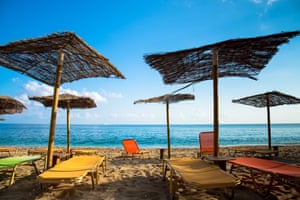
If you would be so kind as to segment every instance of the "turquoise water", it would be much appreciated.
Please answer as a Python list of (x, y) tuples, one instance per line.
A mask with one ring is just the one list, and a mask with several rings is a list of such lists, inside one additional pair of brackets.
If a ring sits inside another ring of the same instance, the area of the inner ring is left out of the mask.
[[(71, 147), (122, 147), (121, 140), (127, 138), (135, 138), (142, 148), (158, 148), (167, 146), (167, 130), (166, 125), (71, 125)], [(21, 146), (25, 147), (40, 146), (47, 146), (48, 142), (49, 128), (48, 124), (43, 125), (35, 124), (12, 124), (0, 123), (0, 146)], [(267, 145), (267, 128), (265, 124), (227, 124), (225, 125), (220, 125), (219, 134), (220, 146), (255, 145)], [(213, 125), (171, 125), (171, 147), (185, 147), (192, 148), (199, 146), (198, 136), (199, 132), (213, 130)], [(289, 144), (300, 144), (300, 124), (274, 124), (271, 126), (272, 134), (272, 145)], [(66, 125), (56, 125), (55, 146), (66, 146)]]

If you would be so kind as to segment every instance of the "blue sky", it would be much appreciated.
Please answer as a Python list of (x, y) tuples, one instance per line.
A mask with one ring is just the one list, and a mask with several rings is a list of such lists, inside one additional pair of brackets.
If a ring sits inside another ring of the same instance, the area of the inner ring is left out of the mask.
[[(154, 103), (133, 105), (135, 100), (159, 96), (174, 91), (184, 85), (165, 85), (159, 73), (146, 64), (143, 58), (145, 54), (174, 51), (202, 46), (230, 39), (261, 36), (286, 31), (300, 30), (300, 1), (296, 0), (146, 0), (109, 1), (93, 0), (88, 1), (60, 0), (26, 0), (0, 0), (0, 23), (1, 29), (0, 46), (17, 40), (42, 36), (55, 32), (66, 31), (74, 32), (94, 48), (105, 56), (125, 75), (127, 79), (101, 78), (84, 79), (62, 85), (61, 92), (67, 92), (78, 95), (91, 97), (97, 102), (97, 108), (84, 110), (76, 109), (71, 110), (71, 123), (76, 124), (164, 124), (166, 120), (165, 105)], [(300, 97), (299, 85), (300, 63), (299, 57), (300, 47), (300, 36), (281, 46), (279, 51), (261, 72), (257, 81), (241, 78), (224, 78), (219, 80), (220, 123), (266, 123), (266, 109), (231, 103), (232, 99), (275, 90), (298, 97)], [(20, 114), (0, 116), (6, 119), (5, 123), (42, 123), (46, 124), (50, 122), (51, 108), (46, 108), (37, 102), (28, 100), (28, 96), (53, 95), (52, 87), (46, 85), (22, 74), (0, 66), (0, 95), (7, 95), (18, 99), (26, 105), (27, 110)], [(170, 105), (170, 123), (175, 124), (211, 124), (213, 120), (213, 114), (212, 81), (203, 81), (180, 92), (194, 94), (197, 100), (176, 103)], [(299, 123), (300, 105), (289, 105), (271, 108), (271, 123)], [(66, 110), (59, 109), (56, 122), (62, 124), (66, 123)]]

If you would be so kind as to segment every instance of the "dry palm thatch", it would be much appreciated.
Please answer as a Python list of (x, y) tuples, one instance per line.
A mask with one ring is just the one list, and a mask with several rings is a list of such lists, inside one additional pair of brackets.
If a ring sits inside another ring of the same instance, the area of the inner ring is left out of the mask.
[[(84, 109), (97, 107), (95, 102), (92, 98), (80, 96), (78, 96), (70, 94), (60, 94), (59, 96), (58, 107), (65, 109), (67, 109), (67, 152), (70, 153), (70, 109), (77, 108)], [(36, 96), (34, 97), (29, 97), (30, 100), (33, 100), (38, 101), (47, 107), (51, 107), (53, 104), (53, 100), (54, 100), (53, 96)]]
[(256, 107), (260, 107), (275, 106), (289, 104), (298, 104), (300, 103), (300, 99), (293, 96), (289, 95), (276, 91), (271, 91), (273, 92), (268, 92), (261, 94), (259, 94), (255, 95), (232, 100), (233, 103), (238, 103)]
[(15, 99), (8, 96), (0, 96), (0, 114), (11, 114), (24, 112), (22, 111), (25, 109), (27, 108), (19, 101)]
[(300, 99), (290, 95), (284, 94), (280, 92), (276, 91), (271, 91), (273, 92), (268, 92), (251, 96), (245, 97), (238, 99), (232, 100), (233, 103), (238, 103), (256, 107), (266, 107), (267, 109), (267, 116), (268, 136), (268, 146), (270, 150), (271, 148), (271, 132), (270, 111), (270, 107), (288, 104), (298, 104), (300, 103)]
[[(65, 109), (74, 108), (78, 108), (82, 109), (87, 108), (92, 108), (96, 107), (96, 104), (94, 100), (89, 97), (78, 96), (70, 94), (60, 94), (59, 96), (58, 107)], [(49, 107), (51, 107), (53, 102), (53, 96), (36, 96), (32, 97), (29, 97), (30, 100), (33, 100), (41, 102), (44, 106)]]
[(167, 131), (168, 149), (168, 158), (171, 158), (171, 153), (170, 148), (171, 150), (170, 133), (170, 129), (169, 110), (169, 103), (176, 103), (180, 101), (189, 100), (194, 100), (195, 98), (195, 96), (191, 94), (167, 94), (165, 95), (164, 95), (147, 99), (138, 100), (134, 102), (134, 104), (139, 103), (162, 103), (166, 104), (166, 113), (167, 127)]
[(120, 71), (109, 62), (110, 61), (87, 44), (78, 36), (74, 33), (70, 32), (63, 32), (59, 33), (55, 33), (43, 37), (18, 41), (10, 43), (4, 46), (0, 46), (0, 65), (25, 74), (33, 78), (49, 85), (54, 86), (55, 82), (58, 57), (58, 51), (61, 50), (64, 52), (64, 59), (62, 73), (61, 83), (70, 82), (84, 78), (95, 77), (112, 77), (125, 78)]
[(218, 50), (218, 71), (219, 77), (232, 76), (246, 77), (254, 79), (265, 66), (276, 52), (278, 51), (278, 46), (289, 41), (289, 39), (300, 34), (300, 31), (296, 31), (292, 32), (288, 32), (270, 35), (261, 37), (241, 39), (234, 39), (221, 42), (196, 48), (172, 52), (147, 55), (144, 57), (146, 62), (153, 68), (160, 72), (163, 77), (164, 83), (168, 84), (177, 83), (186, 83), (197, 82), (212, 79), (213, 50)]
[(189, 100), (193, 100), (195, 99), (194, 95), (188, 94), (167, 94), (165, 95), (164, 95), (147, 99), (138, 100), (134, 102), (134, 104), (139, 103), (160, 103), (158, 102), (165, 103), (176, 103), (180, 101)]
[(246, 77), (256, 80), (256, 77), (278, 50), (278, 46), (289, 41), (292, 38), (300, 34), (300, 31), (294, 31), (253, 38), (239, 39), (234, 39), (221, 42), (201, 47), (166, 53), (147, 55), (144, 57), (146, 62), (153, 68), (159, 71), (163, 77), (164, 83), (168, 84), (177, 83), (188, 83), (190, 85), (197, 82), (213, 79), (214, 113), (214, 156), (218, 156), (219, 150), (219, 119), (218, 96), (218, 77), (224, 77), (228, 76), (239, 77)]
[(23, 40), (11, 43), (4, 46), (0, 46), (0, 65), (25, 74), (49, 85), (54, 86), (54, 97), (51, 116), (47, 160), (47, 166), (49, 169), (52, 165), (54, 141), (56, 121), (56, 114), (58, 99), (60, 85), (66, 82), (70, 82), (84, 78), (97, 77), (112, 77), (125, 78), (109, 61), (109, 60), (88, 45), (74, 33), (68, 32), (63, 32), (59, 33), (56, 33), (43, 37), (33, 39)]

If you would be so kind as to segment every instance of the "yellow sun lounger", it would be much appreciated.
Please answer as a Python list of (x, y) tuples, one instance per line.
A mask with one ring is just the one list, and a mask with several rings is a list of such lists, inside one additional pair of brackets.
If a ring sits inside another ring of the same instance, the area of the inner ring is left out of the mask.
[(93, 156), (76, 156), (69, 159), (65, 161), (61, 162), (38, 176), (38, 179), (41, 184), (62, 183), (77, 183), (82, 182), (84, 176), (91, 175), (92, 186), (94, 190), (95, 180), (97, 185), (98, 183), (99, 168), (102, 167), (103, 175), (105, 175), (106, 167), (106, 156), (99, 156), (95, 155)]
[[(41, 156), (37, 155), (35, 156), (13, 156), (0, 159), (0, 170), (10, 170), (10, 171), (8, 172), (12, 172), (10, 179), (9, 186), (10, 186), (14, 183), (14, 179), (16, 172), (16, 168), (21, 165), (29, 164), (33, 166), (35, 169), (35, 171), (38, 175), (39, 173), (39, 172), (35, 163), (35, 161), (40, 160), (41, 158)], [(13, 169), (11, 170), (9, 169)]]
[[(216, 166), (199, 159), (185, 158), (174, 158), (172, 159), (168, 159), (164, 160), (163, 165), (163, 173), (165, 178), (167, 170), (170, 170), (170, 195), (171, 199), (173, 199), (176, 191), (180, 183), (194, 185), (201, 188), (234, 188), (238, 183), (239, 185), (239, 180), (222, 170)], [(233, 189), (231, 196), (233, 197), (234, 191)]]

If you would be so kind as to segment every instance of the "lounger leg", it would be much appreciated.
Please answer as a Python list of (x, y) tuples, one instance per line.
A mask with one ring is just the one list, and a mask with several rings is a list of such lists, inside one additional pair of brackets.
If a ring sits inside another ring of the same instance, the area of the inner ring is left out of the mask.
[(229, 199), (233, 199), (234, 198), (235, 188), (236, 187), (231, 187), (233, 188), (224, 188), (224, 192), (226, 197)]
[(234, 167), (234, 166), (235, 165), (231, 164), (230, 172), (228, 173), (232, 174)]
[(170, 184), (169, 188), (169, 192), (170, 198), (172, 200), (174, 197), (174, 193), (176, 192), (173, 192), (173, 170), (170, 170), (170, 181), (169, 179), (170, 183), (168, 184)]
[(165, 179), (166, 173), (166, 164), (164, 160), (162, 164), (162, 169), (163, 179)]
[(47, 168), (47, 161), (48, 159), (47, 154), (44, 158), (44, 172)]
[(16, 171), (17, 166), (14, 166), (13, 169), (10, 180), (9, 185), (10, 186), (14, 183), (14, 179)]
[(169, 196), (171, 200), (175, 199), (175, 194), (177, 190), (177, 183), (178, 185), (177, 181), (174, 171), (175, 170), (170, 169), (170, 181), (169, 179), (170, 183), (170, 187), (169, 191), (170, 189), (169, 194), (171, 196)]
[(97, 167), (95, 173), (96, 181), (96, 185), (98, 185), (99, 179), (98, 174), (99, 176), (99, 167)]
[(106, 160), (104, 165), (102, 164), (103, 177), (104, 176), (106, 176)]
[(36, 174), (37, 175), (41, 174), (40, 173), (35, 162), (33, 160), (32, 164), (35, 170)]
[(235, 187), (233, 187), (231, 193), (230, 199), (233, 199), (234, 197), (235, 191)]
[(102, 162), (103, 176), (107, 175), (106, 174), (107, 164), (107, 160), (105, 155), (104, 164), (104, 166)]
[(273, 184), (274, 177), (275, 176), (271, 175), (271, 179), (269, 184), (267, 192), (269, 193)]
[(91, 172), (90, 174), (91, 176), (92, 186), (93, 190), (95, 188), (94, 179), (94, 174), (93, 176), (94, 172)]
[(165, 161), (163, 161), (162, 172), (163, 170), (163, 180), (167, 179), (166, 178), (166, 174), (169, 169)]
[(255, 172), (254, 174), (253, 170), (250, 169), (250, 173), (253, 184), (255, 189), (258, 190), (258, 188), (257, 184), (255, 180)]

